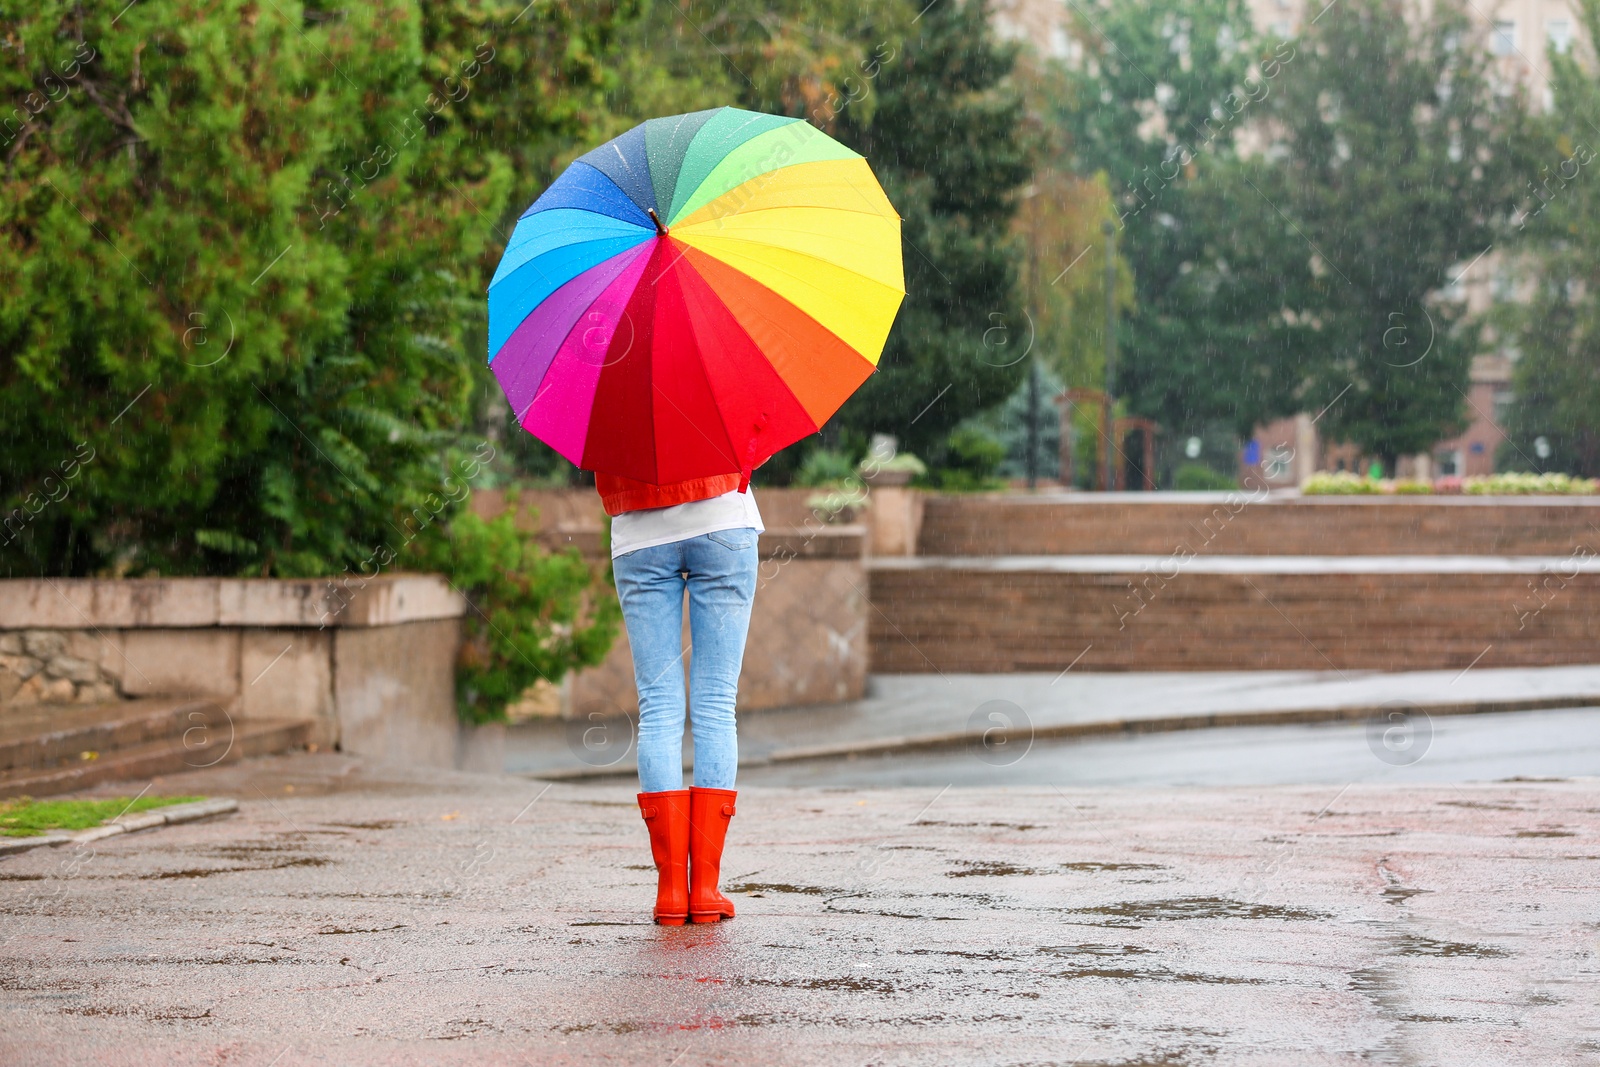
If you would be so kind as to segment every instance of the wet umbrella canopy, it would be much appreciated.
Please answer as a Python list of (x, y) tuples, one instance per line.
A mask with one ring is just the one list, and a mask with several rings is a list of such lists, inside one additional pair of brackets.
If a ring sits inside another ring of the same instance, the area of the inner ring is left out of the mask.
[(818, 429), (874, 369), (904, 293), (898, 217), (864, 159), (804, 121), (727, 107), (648, 121), (575, 161), (520, 218), (489, 288), (489, 361), (522, 426), (580, 467), (662, 484), (731, 472), (745, 475), (779, 450)]

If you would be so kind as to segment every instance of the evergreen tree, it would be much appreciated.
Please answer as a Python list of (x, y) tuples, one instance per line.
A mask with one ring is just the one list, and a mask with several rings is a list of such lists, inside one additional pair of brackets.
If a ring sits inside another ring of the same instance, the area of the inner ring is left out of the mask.
[(929, 7), (880, 63), (876, 79), (876, 107), (869, 122), (853, 108), (842, 111), (836, 135), (867, 158), (903, 219), (903, 249), (907, 295), (876, 372), (834, 420), (842, 432), (862, 444), (871, 433), (894, 433), (908, 449), (938, 458), (947, 432), (969, 414), (1002, 402), (1021, 379), (1025, 364), (1017, 357), (1027, 333), (1017, 282), (1020, 249), (1009, 233), (1018, 189), (1028, 178), (1032, 162), (1021, 130), (1022, 104), (1006, 81), (1015, 61), (1015, 49), (997, 43), (981, 0), (948, 1)]
[[(45, 0), (7, 26), (0, 98), (23, 102), (4, 125), (0, 276), (7, 293), (0, 319), (0, 504), (12, 525), (0, 546), (4, 574), (126, 572), (334, 575), (454, 507), (450, 446), (463, 428), (474, 374), (483, 374), (484, 290), (509, 214), (547, 178), (551, 144), (579, 134), (602, 89), (593, 56), (615, 15), (487, 3), (355, 5), (231, 1), (105, 8)], [(79, 452), (91, 454), (64, 492), (49, 481)]]
[(1313, 275), (1300, 304), (1289, 306), (1296, 321), (1311, 324), (1297, 336), (1304, 380), (1298, 399), (1304, 410), (1327, 409), (1319, 427), (1328, 439), (1354, 442), (1392, 471), (1397, 456), (1421, 451), (1463, 428), (1469, 365), (1479, 339), (1463, 318), (1463, 307), (1436, 298), (1464, 265), (1491, 247), (1511, 209), (1520, 105), (1513, 95), (1496, 91), (1487, 67), (1489, 56), (1478, 29), (1460, 6), (1446, 2), (1412, 18), (1397, 0), (1347, 0), (1307, 30), (1280, 92), (1266, 102), (1276, 133), (1273, 149), (1241, 166), (1235, 199), (1256, 195), (1260, 217), (1278, 219), (1283, 246), (1294, 249)]
[[(1504, 468), (1600, 476), (1600, 275), (1600, 252), (1591, 236), (1600, 231), (1600, 191), (1596, 190), (1593, 171), (1600, 156), (1600, 132), (1593, 127), (1593, 116), (1600, 116), (1600, 79), (1569, 54), (1551, 54), (1554, 108), (1533, 124), (1516, 219), (1520, 239), (1512, 248), (1512, 261), (1528, 270), (1528, 302), (1504, 306), (1496, 317), (1521, 354), (1514, 371), (1514, 400), (1508, 412), (1508, 440), (1496, 462)], [(1600, 40), (1600, 0), (1580, 0), (1580, 15), (1589, 40)]]
[(1256, 38), (1244, 0), (1134, 0), (1072, 6), (1072, 31), (1083, 58), (1064, 68), (1055, 111), (1068, 139), (1068, 163), (1078, 174), (1105, 172), (1117, 218), (1118, 256), (1131, 267), (1135, 290), (1130, 314), (1120, 323), (1115, 393), (1128, 410), (1160, 421), (1168, 437), (1182, 437), (1220, 419), (1246, 435), (1258, 421), (1293, 410), (1298, 374), (1289, 358), (1297, 329), (1280, 314), (1284, 306), (1296, 306), (1305, 257), (1281, 242), (1281, 223), (1261, 218), (1262, 203), (1241, 201), (1234, 190), (1250, 191), (1226, 177), (1236, 160), (1241, 134), (1262, 117), (1264, 101), (1279, 91), (1294, 48)]

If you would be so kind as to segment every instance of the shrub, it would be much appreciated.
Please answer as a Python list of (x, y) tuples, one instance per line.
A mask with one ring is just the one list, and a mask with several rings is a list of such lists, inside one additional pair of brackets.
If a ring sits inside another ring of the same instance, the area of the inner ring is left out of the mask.
[(953, 430), (948, 439), (944, 464), (923, 476), (926, 482), (939, 489), (956, 492), (972, 492), (999, 488), (1002, 484), (995, 474), (1005, 457), (1005, 445), (992, 434), (969, 423)]
[(796, 485), (806, 487), (824, 487), (841, 485), (849, 481), (855, 473), (855, 465), (849, 455), (841, 451), (819, 448), (806, 454), (794, 479)]
[(1555, 473), (1536, 474), (1524, 472), (1506, 472), (1497, 474), (1466, 478), (1463, 484), (1463, 492), (1474, 495), (1588, 495), (1600, 492), (1600, 482), (1594, 479), (1576, 478), (1565, 474)]
[(1221, 491), (1238, 489), (1237, 479), (1216, 471), (1202, 463), (1185, 463), (1178, 468), (1174, 476), (1174, 488), (1181, 491)]
[(1346, 470), (1345, 472), (1319, 472), (1308, 479), (1302, 490), (1305, 495), (1377, 495), (1380, 491), (1379, 484), (1374, 480), (1361, 477)]
[(862, 472), (883, 473), (908, 472), (914, 476), (921, 476), (927, 474), (927, 467), (917, 456), (908, 452), (898, 452), (887, 459), (879, 461), (870, 457), (862, 461), (857, 469)]
[(607, 566), (602, 577), (573, 549), (553, 554), (515, 528), (515, 493), (507, 496), (508, 510), (490, 521), (468, 511), (451, 520), (444, 537), (418, 540), (408, 562), (443, 573), (468, 602), (456, 672), (458, 714), (465, 722), (503, 721), (506, 707), (540, 679), (557, 684), (568, 670), (599, 663), (616, 636), (620, 613)]

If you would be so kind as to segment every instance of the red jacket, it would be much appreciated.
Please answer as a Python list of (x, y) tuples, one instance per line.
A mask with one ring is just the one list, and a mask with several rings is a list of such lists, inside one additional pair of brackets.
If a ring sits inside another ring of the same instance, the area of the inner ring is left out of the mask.
[(715, 497), (745, 486), (740, 474), (728, 474), (663, 485), (656, 485), (619, 476), (595, 472), (596, 486), (607, 514), (614, 517), (627, 512), (671, 506)]

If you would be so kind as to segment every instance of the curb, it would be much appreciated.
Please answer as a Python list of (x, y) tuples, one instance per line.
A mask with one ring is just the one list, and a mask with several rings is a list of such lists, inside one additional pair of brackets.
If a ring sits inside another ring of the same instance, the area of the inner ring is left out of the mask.
[(120, 835), (232, 813), (238, 810), (238, 802), (231, 798), (217, 798), (197, 802), (169, 806), (119, 817), (105, 824), (74, 833), (51, 832), (34, 837), (16, 838), (0, 838), (0, 858), (42, 847), (53, 847), (69, 844), (84, 845)]
[[(1031, 729), (988, 730), (990, 740), (1033, 740), (1082, 738), (1232, 727), (1294, 725), (1366, 720), (1403, 708), (1411, 712), (1440, 717), (1600, 706), (1600, 696), (1578, 694), (1566, 696), (1424, 704), (1401, 701), (1377, 705), (1370, 704), (1247, 712), (1214, 712), (1049, 725)], [(738, 761), (740, 769), (809, 760), (961, 747), (975, 742), (975, 734), (962, 731), (917, 735), (902, 735), (836, 743), (776, 749), (764, 755)], [(558, 768), (548, 771), (522, 773), (521, 777), (552, 781), (599, 779), (636, 775), (637, 764), (619, 764), (605, 767)]]

